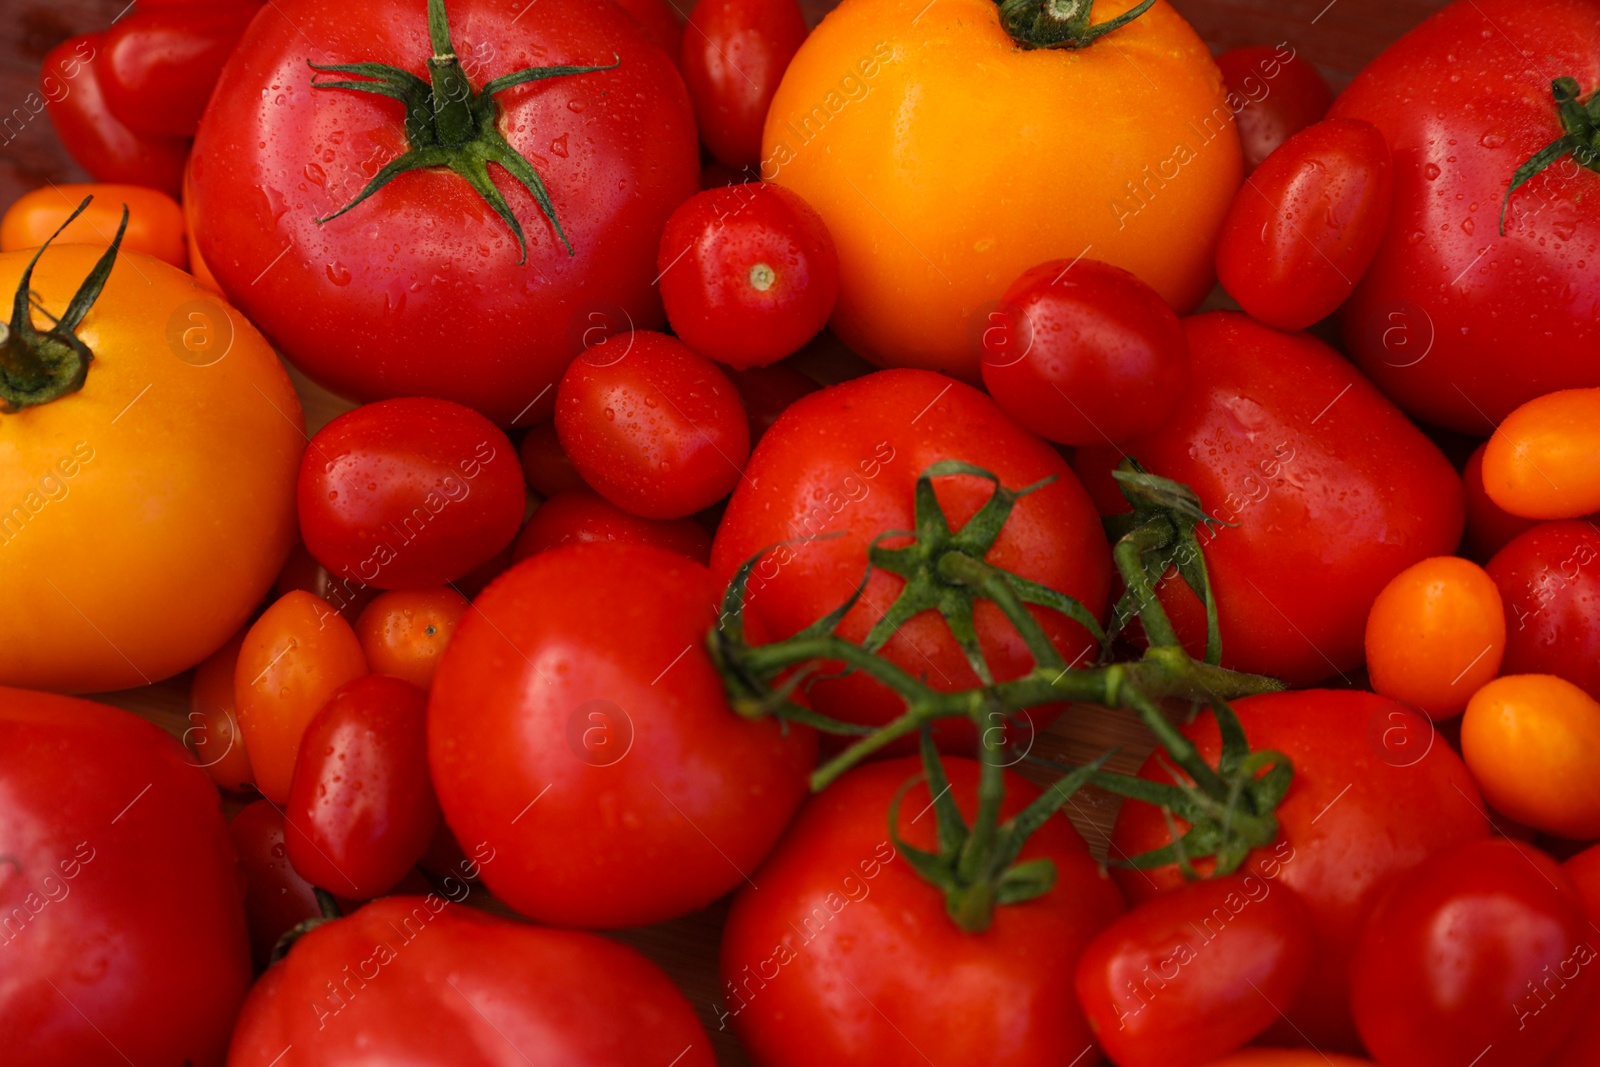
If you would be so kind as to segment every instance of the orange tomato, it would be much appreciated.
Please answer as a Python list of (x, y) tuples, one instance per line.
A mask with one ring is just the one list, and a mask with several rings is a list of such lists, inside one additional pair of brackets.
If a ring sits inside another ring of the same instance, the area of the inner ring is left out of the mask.
[[(1241, 152), (1222, 78), (1205, 45), (1189, 25), (1163, 0), (1129, 23), (1084, 48), (1023, 48), (1002, 28), (999, 4), (985, 0), (844, 0), (809, 36), (787, 69), (766, 118), (760, 176), (797, 191), (822, 215), (838, 247), (841, 282), (832, 328), (848, 346), (878, 365), (934, 368), (976, 383), (983, 315), (1022, 272), (1048, 260), (1086, 255), (1127, 269), (1149, 284), (1182, 314), (1192, 309), (1213, 285), (1213, 255), (1218, 232), (1242, 173)], [(1092, 7), (1096, 25), (1128, 11), (1134, 0), (1101, 0)]]
[(219, 788), (235, 792), (249, 792), (255, 789), (253, 773), (238, 724), (235, 709), (234, 678), (235, 668), (246, 631), (242, 630), (225, 645), (197, 667), (190, 688), (189, 726), (182, 738), (197, 762)]
[(184, 224), (185, 242), (189, 271), (198, 283), (215, 293), (222, 294), (222, 289), (202, 256), (196, 239), (195, 222), (191, 208), (192, 198), (190, 191), (192, 156), (186, 158), (182, 182), (182, 209)]
[(326, 602), (303, 590), (294, 590), (275, 601), (250, 628), (243, 641), (234, 676), (236, 710), (259, 791), (278, 805), (287, 802), (299, 745), (307, 725), (340, 686), (369, 671), (361, 647), (350, 625)]
[(1509, 514), (1536, 519), (1576, 518), (1600, 509), (1600, 387), (1557, 391), (1527, 402), (1506, 417), (1486, 446), (1483, 462), (1483, 483), (1488, 496)]
[(1366, 660), (1372, 687), (1377, 693), (1414, 705), (1437, 721), (1460, 713), (1474, 693), (1498, 674), (1506, 644), (1506, 627), (1501, 598), (1496, 584), (1479, 565), (1454, 556), (1428, 558), (1402, 571), (1383, 588), (1370, 610), (1365, 633)]
[(129, 208), (129, 222), (121, 247), (123, 251), (149, 254), (183, 270), (186, 266), (185, 222), (180, 205), (165, 192), (142, 186), (86, 183), (57, 185), (35, 189), (18, 198), (0, 218), (0, 253), (43, 246), (86, 196), (94, 196), (93, 203), (56, 238), (57, 244), (84, 244), (103, 248), (110, 245), (118, 229), (123, 205)]
[(403, 679), (425, 690), (430, 687), (437, 666), (462, 616), (471, 605), (466, 598), (450, 587), (385, 592), (374, 599), (361, 614), (355, 625), (355, 630), (371, 670)]
[(1511, 818), (1558, 837), (1580, 840), (1600, 839), (1600, 704), (1577, 686), (1550, 675), (1510, 675), (1488, 683), (1471, 698), (1462, 722), (1461, 739), (1462, 754), (1487, 803)]

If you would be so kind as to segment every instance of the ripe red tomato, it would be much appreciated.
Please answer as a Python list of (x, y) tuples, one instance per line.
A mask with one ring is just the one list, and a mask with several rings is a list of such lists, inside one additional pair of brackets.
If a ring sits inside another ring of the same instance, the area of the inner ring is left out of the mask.
[(7, 1063), (94, 1065), (125, 1062), (221, 1067), (232, 1022), (250, 982), (249, 948), (235, 862), (216, 789), (176, 742), (147, 721), (101, 704), (0, 686), (0, 906), (0, 951), (6, 952), (0, 991), (0, 1037)]
[(1324, 117), (1334, 97), (1315, 67), (1285, 42), (1274, 47), (1265, 45), (1240, 47), (1217, 55), (1216, 61), (1226, 85), (1238, 132), (1247, 173), (1255, 168), (1292, 135)]
[[(1267, 1032), (1267, 1042), (1277, 1044), (1306, 1044), (1325, 1049), (1356, 1049), (1357, 1041), (1349, 1010), (1345, 967), (1353, 942), (1375, 901), (1397, 875), (1450, 846), (1489, 835), (1478, 792), (1464, 765), (1423, 716), (1398, 703), (1364, 692), (1314, 690), (1248, 697), (1233, 704), (1253, 749), (1279, 751), (1294, 763), (1294, 781), (1278, 812), (1280, 840), (1251, 854), (1244, 869), (1298, 895), (1310, 911), (1316, 961), (1294, 1003), (1279, 1005), (1288, 1019)], [(1129, 802), (1121, 807), (1111, 836), (1110, 856), (1124, 860), (1171, 843), (1170, 824), (1157, 806)], [(1185, 883), (1176, 865), (1145, 871), (1113, 868), (1129, 899), (1139, 903)], [(1208, 710), (1182, 729), (1213, 766), (1222, 749), (1215, 720)], [(1146, 761), (1139, 774), (1152, 780), (1172, 781), (1160, 752)], [(1195, 864), (1204, 873), (1210, 863)]]
[(1501, 508), (1487, 495), (1482, 476), (1485, 442), (1473, 450), (1462, 472), (1466, 509), (1466, 522), (1461, 554), (1479, 563), (1485, 563), (1515, 537), (1539, 524), (1537, 520), (1512, 515)]
[(591, 490), (578, 489), (553, 496), (538, 507), (517, 539), (513, 554), (516, 561), (560, 545), (574, 543), (617, 542), (654, 545), (705, 565), (709, 559), (711, 538), (705, 527), (692, 518), (657, 520), (640, 518), (609, 503)]
[(678, 16), (676, 5), (669, 0), (615, 0), (619, 5), (639, 22), (650, 39), (676, 62), (680, 54), (684, 35), (684, 27)]
[(570, 459), (561, 448), (553, 421), (530, 427), (519, 445), (519, 455), (527, 485), (540, 495), (547, 497), (569, 490), (588, 488), (573, 466)]
[(1004, 411), (1024, 427), (1058, 443), (1081, 445), (1120, 441), (1158, 430), (1175, 410), (1188, 382), (1188, 348), (1177, 316), (1155, 291), (1125, 270), (1097, 260), (1053, 260), (1024, 272), (1005, 292), (979, 338), (983, 383)]
[[(1552, 1059), (1548, 1060), (1546, 1067), (1587, 1067), (1600, 1062), (1600, 984), (1590, 978), (1589, 1005), (1566, 1042)], [(1562, 864), (1562, 870), (1578, 893), (1586, 919), (1591, 925), (1600, 924), (1600, 845), (1579, 853)]]
[(800, 5), (793, 0), (702, 0), (692, 6), (689, 17), (690, 33), (684, 35), (680, 65), (691, 99), (701, 140), (716, 159), (730, 168), (753, 171), (761, 160), (761, 141), (765, 118), (785, 69), (808, 34)]
[(693, 514), (725, 497), (738, 481), (749, 452), (748, 422), (737, 393), (721, 369), (666, 334), (638, 331), (590, 348), (570, 365), (558, 388), (556, 425), (560, 443), (581, 477), (609, 502), (637, 516), (671, 520)]
[[(1052, 816), (1028, 839), (1019, 859), (1048, 859), (1057, 867), (1055, 887), (1031, 901), (996, 906), (991, 926), (981, 934), (966, 934), (949, 918), (943, 893), (923, 880), (890, 840), (886, 816), (895, 797), (922, 769), (921, 759), (909, 757), (856, 768), (806, 804), (780, 846), (735, 898), (721, 940), (724, 1015), (754, 1060), (764, 1067), (809, 1067), (821, 1063), (870, 1063), (884, 1067), (925, 1067), (931, 1055), (940, 1063), (1016, 1067), (1037, 1064), (1068, 1064), (1091, 1048), (1089, 1030), (1073, 999), (1073, 965), (1091, 938), (1123, 910), (1122, 898), (1064, 816)], [(917, 781), (902, 798), (896, 832), (908, 846), (934, 848), (935, 828), (927, 784)], [(979, 765), (969, 759), (945, 758), (951, 795), (967, 820), (973, 817)], [(1010, 818), (1039, 794), (1037, 787), (1007, 772), (1000, 819)]]
[(280, 598), (293, 590), (302, 590), (325, 601), (347, 622), (353, 624), (380, 591), (358, 581), (335, 576), (325, 567), (314, 559), (298, 539), (275, 583), (273, 595)]
[[(1460, 539), (1464, 509), (1460, 479), (1443, 455), (1340, 356), (1311, 336), (1276, 332), (1240, 314), (1217, 312), (1184, 320), (1191, 356), (1191, 384), (1173, 418), (1160, 430), (1116, 449), (1100, 446), (1079, 449), (1074, 465), (1105, 514), (1128, 510), (1108, 475), (1125, 451), (1153, 472), (1193, 487), (1207, 513), (1235, 526), (1201, 532), (1221, 629), (1223, 666), (1280, 677), (1292, 685), (1307, 685), (1360, 665), (1367, 614), (1378, 593), (1400, 570), (1427, 557), (1453, 553)], [(1192, 655), (1204, 649), (1205, 619), (1198, 600), (1182, 581), (1168, 580), (1160, 586), (1161, 599)]]
[(752, 448), (785, 410), (802, 397), (817, 391), (820, 387), (816, 381), (785, 365), (774, 364), (728, 371), (728, 376), (738, 392), (747, 414)]
[(838, 257), (831, 237), (820, 216), (797, 194), (780, 186), (754, 181), (700, 192), (679, 206), (666, 223), (658, 254), (661, 294), (671, 326), (684, 343), (703, 355), (738, 369), (768, 364), (796, 352), (821, 330), (832, 313), (839, 285)]
[(104, 37), (103, 83), (108, 107), (116, 117), (140, 134), (192, 138), (223, 66), (260, 5), (246, 0), (229, 0), (215, 3), (187, 4), (152, 10), (141, 9), (115, 21)]
[(430, 766), (446, 820), (461, 841), (486, 841), (501, 857), (482, 871), (487, 888), (516, 910), (542, 923), (619, 928), (655, 922), (701, 908), (743, 881), (765, 856), (807, 793), (807, 777), (815, 757), (815, 736), (809, 728), (742, 719), (732, 711), (704, 643), (720, 589), (702, 566), (654, 546), (612, 543), (558, 547), (518, 563), (483, 593), (463, 621), (436, 674), (429, 711)]
[(1369, 123), (1353, 119), (1331, 119), (1311, 125), (1292, 136), (1258, 167), (1237, 193), (1220, 235), (1217, 256), (1218, 281), (1245, 311), (1266, 324), (1285, 330), (1304, 329), (1325, 318), (1345, 301), (1370, 264), (1386, 231), (1392, 196), (1391, 155), (1380, 131)]
[(285, 838), (285, 821), (282, 811), (270, 801), (262, 798), (244, 807), (229, 821), (229, 832), (245, 882), (244, 906), (249, 929), (252, 959), (257, 970), (264, 970), (279, 939), (297, 924), (320, 914), (320, 908), (313, 885), (297, 872), (289, 860)]
[(1585, 519), (1542, 523), (1515, 538), (1491, 558), (1486, 568), (1500, 590), (1506, 617), (1507, 640), (1502, 669), (1503, 674), (1549, 674), (1568, 680), (1600, 701), (1600, 528)]
[(476, 411), (448, 401), (409, 397), (365, 405), (336, 418), (313, 437), (302, 459), (297, 494), (301, 532), (308, 551), (334, 574), (384, 590), (438, 586), (469, 573), (507, 546), (516, 535), (526, 507), (525, 488), (515, 450), (503, 432)]

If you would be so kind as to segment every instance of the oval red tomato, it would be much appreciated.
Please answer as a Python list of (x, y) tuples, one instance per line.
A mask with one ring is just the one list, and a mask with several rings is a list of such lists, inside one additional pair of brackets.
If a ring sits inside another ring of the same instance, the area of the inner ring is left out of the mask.
[(1216, 61), (1228, 90), (1248, 174), (1294, 133), (1325, 117), (1333, 95), (1313, 65), (1285, 42), (1275, 46), (1260, 45), (1236, 48), (1217, 55)]
[(104, 37), (103, 81), (108, 107), (119, 119), (141, 134), (193, 138), (221, 69), (260, 5), (242, 0), (221, 3), (188, 4), (153, 10), (140, 10), (116, 20)]
[(1485, 568), (1499, 588), (1505, 612), (1507, 637), (1502, 669), (1503, 674), (1551, 674), (1568, 680), (1600, 701), (1600, 528), (1585, 519), (1542, 523), (1514, 538), (1494, 555)]
[(683, 36), (680, 65), (693, 103), (697, 128), (710, 154), (727, 167), (752, 173), (760, 161), (763, 125), (774, 94), (789, 63), (808, 34), (804, 16), (796, 0), (700, 0), (689, 11), (690, 32)]
[(703, 525), (691, 518), (664, 520), (644, 519), (617, 508), (590, 490), (576, 489), (552, 496), (537, 508), (517, 539), (513, 555), (517, 561), (563, 544), (575, 543), (620, 542), (654, 545), (703, 564), (709, 559), (711, 537)]

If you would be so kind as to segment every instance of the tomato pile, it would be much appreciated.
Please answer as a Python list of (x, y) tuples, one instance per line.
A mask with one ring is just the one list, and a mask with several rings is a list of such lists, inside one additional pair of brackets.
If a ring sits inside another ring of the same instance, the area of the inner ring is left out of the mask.
[(1338, 95), (1288, 42), (1213, 55), (1167, 0), (844, 0), (813, 29), (791, 0), (550, 0), (139, 0), (110, 26), (50, 50), (39, 78), (60, 143), (95, 181), (28, 192), (0, 216), (0, 608), (0, 1040), (19, 1065), (221, 1067), (831, 1064), (1033, 1067), (1594, 1067), (1600, 1042), (1600, 0), (1456, 0), (1394, 43)]

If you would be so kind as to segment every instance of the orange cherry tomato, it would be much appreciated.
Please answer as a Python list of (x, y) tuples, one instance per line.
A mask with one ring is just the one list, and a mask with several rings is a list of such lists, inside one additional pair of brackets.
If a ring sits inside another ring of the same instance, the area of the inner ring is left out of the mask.
[(1451, 555), (1425, 559), (1401, 572), (1382, 589), (1370, 610), (1365, 635), (1366, 660), (1373, 689), (1382, 695), (1414, 705), (1436, 720), (1459, 714), (1476, 691), (1498, 674), (1506, 643), (1506, 626), (1501, 598), (1496, 584), (1479, 565)]
[(1494, 680), (1473, 695), (1462, 722), (1461, 745), (1464, 759), (1490, 805), (1514, 819), (1555, 836), (1578, 840), (1600, 839), (1600, 703), (1572, 683), (1550, 675), (1512, 675)]
[(129, 222), (121, 247), (123, 251), (149, 254), (183, 270), (187, 265), (184, 215), (177, 201), (161, 190), (132, 185), (84, 183), (49, 186), (33, 190), (16, 199), (0, 219), (0, 252), (38, 248), (59, 228), (86, 196), (94, 196), (93, 203), (56, 238), (55, 244), (80, 244), (109, 247), (117, 231), (124, 204), (129, 209)]
[(470, 606), (469, 601), (451, 587), (388, 591), (375, 598), (361, 614), (355, 625), (355, 632), (372, 672), (394, 676), (425, 690), (430, 687), (435, 670), (462, 616)]
[(234, 674), (236, 712), (259, 791), (275, 804), (287, 803), (299, 743), (308, 723), (341, 685), (369, 671), (361, 646), (349, 624), (326, 602), (304, 590), (293, 590), (277, 600), (261, 615), (245, 636)]
[(1489, 497), (1508, 513), (1528, 518), (1559, 519), (1579, 517), (1600, 509), (1600, 387), (1557, 391), (1528, 401), (1505, 418), (1486, 446), (1483, 463), (1483, 482)]
[(191, 679), (189, 725), (182, 738), (196, 761), (219, 788), (234, 792), (249, 792), (255, 789), (254, 776), (236, 716), (234, 686), (235, 668), (247, 630), (241, 630), (229, 642), (199, 665)]
[(1537, 525), (1538, 521), (1510, 514), (1490, 499), (1483, 485), (1483, 457), (1487, 446), (1487, 442), (1478, 445), (1471, 454), (1462, 472), (1466, 506), (1466, 523), (1461, 553), (1476, 562), (1485, 563), (1514, 538)]

